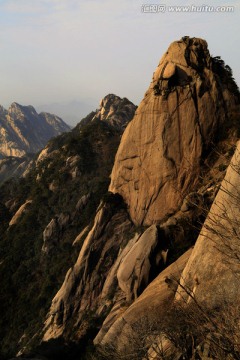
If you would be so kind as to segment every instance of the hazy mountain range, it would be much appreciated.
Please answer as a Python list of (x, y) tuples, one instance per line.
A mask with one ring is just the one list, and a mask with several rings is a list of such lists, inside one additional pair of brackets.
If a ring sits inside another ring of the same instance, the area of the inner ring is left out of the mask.
[(0, 123), (1, 127), (0, 132), (0, 157), (11, 156), (22, 156), (28, 153), (34, 153), (42, 149), (50, 138), (58, 135), (65, 131), (69, 131), (70, 127), (60, 118), (55, 115), (44, 112), (38, 114), (32, 106), (23, 106), (16, 103), (12, 103), (8, 110), (1, 107), (0, 112)]
[(68, 103), (57, 103), (46, 104), (38, 106), (36, 106), (37, 111), (42, 112), (42, 111), (46, 111), (51, 113), (56, 114), (62, 118), (65, 122), (71, 126), (75, 126), (80, 120), (90, 113), (90, 112), (98, 107), (98, 100), (90, 99), (89, 100), (83, 101), (79, 101), (75, 100)]

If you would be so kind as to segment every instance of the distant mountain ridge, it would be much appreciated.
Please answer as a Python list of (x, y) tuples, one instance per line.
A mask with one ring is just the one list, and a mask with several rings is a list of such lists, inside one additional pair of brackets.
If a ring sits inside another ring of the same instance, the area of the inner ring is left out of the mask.
[[(4, 277), (0, 293), (0, 359), (6, 358), (1, 355), (6, 353), (7, 360), (23, 347), (26, 343), (17, 344), (22, 336), (21, 323), (26, 321), (30, 324), (29, 332), (25, 339), (31, 339), (34, 334), (42, 329), (43, 318), (38, 318), (40, 302), (44, 304), (45, 310), (44, 317), (50, 305), (53, 297), (64, 279), (68, 267), (74, 264), (82, 243), (80, 236), (72, 246), (78, 234), (82, 231), (86, 233), (86, 228), (93, 219), (102, 197), (108, 198), (109, 177), (124, 128), (133, 118), (136, 106), (126, 99), (111, 94), (104, 97), (98, 110), (92, 112), (73, 129), (50, 140), (40, 153), (35, 155), (32, 160), (30, 156), (18, 157), (10, 157), (0, 160), (0, 177), (4, 182), (0, 188), (0, 278)], [(9, 307), (9, 300), (12, 284), (15, 290), (14, 304)], [(27, 215), (27, 219), (22, 229), (18, 228), (18, 221)], [(19, 264), (22, 269), (15, 277), (13, 285), (10, 278), (19, 268)], [(15, 324), (8, 327), (4, 324), (9, 317)], [(33, 280), (29, 281), (28, 276), (22, 275), (22, 271), (26, 270)], [(9, 221), (16, 215), (11, 223), (11, 228), (8, 233)], [(37, 328), (30, 323), (37, 320)], [(38, 305), (34, 308), (29, 304), (34, 302)], [(15, 312), (16, 316), (9, 315), (8, 311)], [(11, 331), (11, 340), (10, 346), (8, 340)], [(30, 229), (25, 227), (26, 223), (30, 224)], [(51, 267), (53, 256), (55, 266)], [(112, 110), (115, 107), (118, 115)], [(12, 260), (12, 268), (8, 264)], [(7, 246), (11, 246), (10, 253)], [(18, 282), (18, 275), (22, 277)], [(10, 258), (13, 252), (14, 259)]]
[[(32, 131), (33, 123), (42, 124), (43, 119), (47, 121), (48, 134), (52, 133), (51, 139), (62, 133), (70, 130), (69, 126), (65, 129), (66, 125), (58, 116), (43, 112), (38, 115), (32, 106), (23, 106), (13, 103), (8, 111), (0, 106), (0, 123), (2, 118), (4, 125), (0, 131), (4, 135), (0, 139), (0, 184), (12, 177), (18, 177), (25, 176), (25, 172), (28, 171), (34, 162), (34, 152), (44, 149), (40, 154), (40, 159), (50, 152), (51, 154), (51, 147), (50, 143), (55, 144), (54, 140), (47, 145), (44, 138), (43, 141), (44, 146), (37, 143), (41, 138), (43, 132), (42, 129), (36, 128), (34, 124), (34, 128), (35, 132)], [(93, 111), (80, 121), (73, 131), (76, 133), (84, 126), (94, 121), (105, 122), (122, 132), (132, 118), (137, 107), (127, 99), (113, 94), (108, 94), (100, 101), (99, 108), (95, 111)], [(27, 137), (23, 138), (23, 132), (20, 133), (20, 139), (16, 137), (19, 135), (19, 123), (22, 122), (21, 127), (26, 127), (30, 129)], [(31, 146), (31, 150), (26, 149), (26, 139)], [(40, 148), (35, 147), (36, 143)], [(30, 143), (32, 141), (34, 148)], [(44, 129), (47, 127), (44, 124)]]
[(33, 106), (23, 106), (14, 102), (7, 110), (0, 106), (0, 158), (3, 158), (7, 156), (14, 156), (21, 157), (28, 153), (36, 153), (44, 147), (49, 139), (62, 133), (70, 130), (70, 127), (62, 119), (55, 115), (44, 112), (38, 114)]
[(98, 103), (98, 99), (85, 99), (83, 100), (75, 100), (67, 102), (63, 102), (47, 103), (40, 105), (36, 105), (35, 109), (36, 107), (37, 112), (47, 112), (51, 113), (56, 114), (69, 124), (73, 126), (76, 126), (82, 118), (86, 117), (86, 115), (90, 113), (93, 109), (96, 109)]

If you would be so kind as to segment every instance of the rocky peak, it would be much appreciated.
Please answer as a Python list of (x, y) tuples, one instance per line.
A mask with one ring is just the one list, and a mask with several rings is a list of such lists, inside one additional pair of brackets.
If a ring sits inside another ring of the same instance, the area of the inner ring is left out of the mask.
[(9, 114), (27, 114), (29, 113), (33, 115), (37, 115), (37, 113), (34, 107), (30, 105), (26, 106), (21, 105), (15, 102), (13, 102), (10, 106), (8, 110)]
[(9, 156), (22, 156), (28, 153), (35, 153), (45, 146), (47, 142), (51, 137), (56, 136), (65, 131), (70, 130), (70, 127), (66, 124), (58, 117), (54, 115), (45, 113), (38, 114), (33, 106), (23, 106), (15, 102), (9, 107), (8, 111), (1, 107), (0, 112), (0, 122), (2, 126), (0, 133), (0, 157)]
[(116, 104), (117, 103), (122, 100), (120, 97), (114, 94), (108, 94), (102, 99), (101, 99), (99, 104), (101, 113), (103, 115), (109, 112), (110, 108), (113, 107), (114, 103)]
[(120, 98), (119, 96), (112, 94), (108, 94), (100, 101), (99, 108), (96, 114), (93, 119), (98, 119), (101, 121), (105, 121), (109, 123), (115, 127), (120, 129), (124, 129), (132, 118), (136, 110), (136, 106), (126, 98)]
[[(227, 137), (229, 128), (234, 126), (234, 114), (239, 113), (239, 103), (238, 99), (228, 85), (232, 80), (223, 64), (220, 65), (221, 75), (214, 65), (216, 61), (210, 57), (206, 41), (201, 39), (185, 37), (179, 41), (173, 42), (163, 56), (154, 74), (150, 86), (138, 108), (132, 121), (124, 133), (117, 153), (111, 177), (110, 191), (121, 194), (129, 207), (131, 217), (135, 223), (149, 225), (153, 223), (160, 223), (167, 215), (175, 213), (180, 207), (185, 196), (196, 188), (200, 174), (203, 170), (202, 163), (213, 146), (220, 138)], [(231, 80), (225, 83), (224, 78)]]
[(1, 104), (0, 106), (0, 116), (4, 115), (8, 112), (7, 111)]
[(199, 71), (204, 69), (204, 67), (210, 68), (211, 63), (211, 59), (209, 51), (207, 42), (205, 40), (198, 38), (191, 38), (185, 35), (181, 40), (173, 42), (169, 47), (167, 51), (163, 57), (161, 62), (165, 60), (170, 60), (176, 65), (178, 64), (186, 67), (188, 66), (193, 68)]

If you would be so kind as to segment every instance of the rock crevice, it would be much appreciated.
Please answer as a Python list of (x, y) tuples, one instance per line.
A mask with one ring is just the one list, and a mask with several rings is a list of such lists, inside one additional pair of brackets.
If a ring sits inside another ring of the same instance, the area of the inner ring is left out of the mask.
[[(182, 200), (188, 193), (196, 189), (204, 158), (217, 143), (219, 139), (218, 133), (224, 124), (225, 128), (229, 119), (239, 106), (237, 99), (221, 82), (221, 78), (213, 71), (213, 61), (209, 54), (206, 41), (195, 38), (185, 38), (177, 42), (172, 43), (166, 53), (162, 58), (153, 76), (153, 81), (138, 108), (132, 121), (128, 126), (122, 138), (116, 157), (111, 177), (110, 191), (121, 194), (129, 207), (130, 215), (135, 224), (151, 225), (153, 223), (160, 223), (168, 213), (174, 213), (180, 208)], [(129, 159), (126, 167), (124, 159)], [(137, 157), (138, 161), (132, 160)]]

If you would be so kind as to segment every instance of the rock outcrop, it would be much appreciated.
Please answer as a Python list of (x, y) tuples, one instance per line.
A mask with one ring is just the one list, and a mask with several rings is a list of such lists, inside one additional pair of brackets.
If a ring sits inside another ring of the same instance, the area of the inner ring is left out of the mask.
[[(240, 193), (240, 143), (239, 143), (221, 185), (194, 247), (190, 249), (177, 260), (158, 275), (148, 286), (145, 290), (133, 303), (130, 307), (121, 311), (113, 318), (114, 308), (105, 320), (101, 329), (94, 341), (96, 345), (108, 346), (113, 343), (115, 350), (126, 351), (127, 339), (134, 335), (134, 331), (138, 331), (138, 337), (141, 331), (152, 335), (150, 342), (155, 340), (155, 350), (157, 346), (164, 351), (177, 352), (172, 342), (158, 335), (157, 342), (150, 327), (157, 321), (159, 328), (164, 329), (159, 324), (164, 323), (166, 316), (171, 316), (172, 309), (180, 304), (182, 312), (187, 320), (188, 316), (193, 321), (192, 326), (201, 329), (201, 321), (207, 321), (205, 333), (201, 333), (201, 344), (195, 352), (201, 354), (201, 346), (206, 340), (207, 355), (214, 345), (214, 335), (219, 342), (217, 346), (222, 347), (222, 339), (226, 336), (223, 350), (228, 353), (232, 341), (236, 341), (236, 353), (238, 353), (239, 330), (238, 315), (238, 310), (240, 306), (240, 285), (239, 268), (240, 260), (239, 253), (240, 247), (239, 243)], [(200, 314), (193, 315), (191, 305), (197, 305)], [(183, 328), (185, 319), (177, 319), (173, 321)], [(160, 359), (156, 353), (151, 355), (151, 359)], [(189, 333), (195, 331), (190, 326)], [(209, 328), (212, 335), (208, 337)], [(231, 331), (225, 335), (224, 331)], [(140, 329), (142, 321), (144, 326)], [(233, 318), (236, 313), (237, 319)]]
[[(84, 336), (91, 324), (83, 320), (93, 307), (101, 313), (105, 313), (111, 305), (110, 299), (103, 303), (101, 297), (101, 292), (109, 270), (113, 265), (119, 251), (119, 248), (124, 241), (126, 233), (131, 232), (132, 226), (125, 209), (121, 209), (121, 205), (117, 196), (111, 199), (111, 201), (100, 205), (92, 228), (84, 241), (77, 261), (73, 267), (68, 270), (63, 284), (53, 300), (51, 307), (45, 326), (45, 331), (44, 340), (46, 341), (53, 338), (57, 338), (63, 334), (66, 336), (69, 331), (68, 327), (70, 319), (74, 319), (74, 327), (79, 336)], [(115, 281), (108, 288), (107, 293), (115, 291)]]
[[(211, 308), (219, 306), (234, 303), (237, 307), (240, 297), (240, 280), (239, 275), (240, 255), (240, 235), (239, 230), (240, 208), (240, 144), (239, 142), (232, 160), (227, 170), (226, 175), (223, 181), (198, 238), (191, 256), (182, 274), (180, 285), (177, 292), (176, 298), (179, 302), (183, 300), (187, 303), (192, 301), (191, 295), (195, 297), (199, 303)], [(187, 289), (191, 296), (185, 291)]]
[[(138, 296), (140, 289), (146, 287), (149, 281), (149, 277), (150, 271), (152, 265), (150, 259), (152, 255), (153, 258), (153, 252), (155, 251), (156, 266), (158, 266), (162, 256), (166, 258), (167, 250), (160, 250), (160, 246), (157, 252), (156, 248), (159, 242), (158, 231), (157, 227), (153, 225), (144, 232), (140, 238), (134, 245), (129, 252), (122, 261), (117, 273), (117, 277), (119, 286), (126, 295), (126, 299), (128, 302), (132, 300), (132, 295), (136, 299)], [(166, 259), (164, 262), (166, 263)]]
[(138, 298), (133, 303), (133, 304), (120, 314), (113, 321), (111, 312), (104, 322), (100, 331), (94, 341), (95, 344), (103, 344), (112, 343), (116, 344), (116, 348), (123, 346), (125, 345), (121, 342), (125, 340), (125, 328), (130, 326), (141, 319), (147, 316), (149, 317), (149, 321), (154, 321), (154, 319), (164, 317), (171, 306), (171, 303), (174, 298), (175, 292), (177, 289), (177, 282), (180, 278), (183, 270), (190, 256), (192, 249), (190, 249), (175, 262), (165, 269), (161, 274), (157, 276)]
[(117, 154), (111, 177), (110, 191), (121, 194), (129, 207), (130, 215), (135, 224), (143, 224), (148, 225), (161, 222), (165, 218), (174, 213), (179, 209), (185, 196), (196, 188), (200, 175), (203, 169), (202, 164), (210, 150), (217, 141), (227, 135), (227, 126), (232, 127), (234, 114), (238, 101), (217, 73), (214, 59), (210, 57), (207, 44), (204, 40), (195, 38), (185, 38), (171, 44), (169, 48), (161, 60), (153, 76), (153, 80), (137, 110), (134, 118), (127, 128), (122, 138)]
[[(11, 182), (0, 190), (3, 221), (0, 225), (2, 230), (0, 272), (5, 275), (7, 267), (13, 269), (6, 282), (2, 275), (4, 293), (2, 306), (9, 315), (8, 294), (16, 293), (10, 314), (17, 312), (18, 316), (11, 318), (9, 327), (0, 330), (5, 348), (9, 347), (10, 331), (17, 328), (13, 346), (24, 356), (24, 346), (30, 346), (43, 334), (42, 347), (54, 344), (79, 344), (82, 352), (89, 339), (102, 346), (112, 345), (117, 350), (127, 351), (126, 333), (130, 343), (134, 332), (139, 333), (139, 324), (147, 319), (148, 331), (156, 318), (159, 325), (180, 305), (188, 312), (194, 298), (203, 306), (218, 307), (222, 298), (230, 303), (239, 298), (239, 279), (232, 278), (239, 272), (239, 244), (238, 240), (239, 210), (239, 145), (229, 167), (239, 133), (240, 96), (229, 69), (219, 58), (211, 58), (205, 40), (185, 37), (171, 45), (158, 66), (149, 89), (131, 121), (135, 106), (127, 100), (110, 94), (101, 101), (100, 109), (88, 115), (75, 129), (50, 141), (39, 155), (34, 169), (30, 170), (19, 189)], [(197, 345), (197, 337), (185, 333), (185, 326), (180, 326), (180, 336), (188, 341), (195, 340), (187, 355), (180, 352), (179, 357), (192, 358)], [(151, 334), (145, 337), (145, 349), (153, 351)], [(30, 325), (22, 331), (22, 309)], [(47, 318), (43, 328), (39, 324), (39, 312)], [(23, 279), (24, 289), (17, 287), (20, 275)], [(37, 304), (31, 313), (28, 306), (33, 300)], [(173, 316), (171, 330), (180, 320)], [(28, 210), (27, 198), (32, 201), (29, 213), (22, 214)], [(44, 305), (53, 298), (48, 313)], [(6, 318), (0, 318), (0, 324), (7, 324)], [(121, 138), (113, 169), (114, 156)], [(109, 175), (112, 168), (111, 183), (109, 187)], [(201, 336), (199, 346), (205, 345)], [(232, 285), (226, 296), (229, 281)], [(10, 219), (16, 226), (8, 226)], [(20, 216), (24, 216), (22, 229)], [(163, 339), (155, 332), (158, 341)], [(130, 122), (122, 136), (123, 128)], [(167, 340), (167, 346), (171, 347), (171, 341)], [(29, 267), (32, 271), (29, 278)]]
[(32, 165), (33, 161), (32, 162), (33, 156), (30, 154), (25, 156), (19, 157), (9, 156), (0, 160), (0, 184), (9, 179), (13, 177), (19, 177), (24, 176), (24, 175)]
[[(133, 323), (135, 318), (145, 312), (154, 316), (159, 308), (163, 314), (170, 307), (175, 295), (178, 280), (190, 254), (191, 250), (177, 260), (175, 260), (194, 244), (199, 232), (199, 224), (204, 218), (217, 192), (233, 150), (238, 128), (234, 114), (239, 114), (239, 98), (219, 75), (214, 59), (210, 57), (205, 40), (184, 38), (180, 41), (173, 43), (161, 60), (149, 89), (124, 133), (116, 157), (111, 176), (110, 198), (122, 196), (128, 207), (114, 213), (107, 203), (97, 213), (94, 224), (83, 243), (77, 263), (69, 271), (61, 288), (53, 300), (46, 322), (44, 340), (61, 337), (66, 338), (79, 339), (85, 336), (92, 323), (90, 312), (94, 308), (94, 321), (101, 321), (108, 314), (95, 342), (100, 343), (114, 342), (124, 329), (126, 319)], [(224, 164), (221, 154), (212, 150), (217, 145), (225, 155)], [(106, 248), (111, 249), (110, 261), (106, 259)], [(70, 334), (68, 325), (71, 320), (74, 325)], [(80, 233), (76, 241), (82, 241), (84, 235)], [(227, 76), (227, 70), (222, 66), (223, 73)], [(92, 121), (95, 115), (87, 121)], [(151, 302), (153, 306), (147, 309)], [(229, 141), (229, 147), (225, 144)]]
[(135, 111), (137, 107), (131, 102), (126, 98), (121, 98), (114, 94), (109, 94), (100, 100), (99, 108), (91, 121), (97, 119), (101, 121), (105, 121), (110, 124), (116, 128), (120, 130), (124, 130), (129, 122), (133, 118)]
[(14, 215), (9, 223), (9, 226), (16, 225), (20, 220), (23, 214), (25, 214), (28, 210), (32, 202), (32, 200), (27, 200), (24, 204), (23, 203)]
[(1, 127), (0, 132), (0, 157), (13, 156), (19, 157), (24, 155), (27, 153), (35, 153), (44, 147), (49, 139), (71, 129), (71, 128), (55, 115), (44, 113), (38, 114), (32, 106), (23, 106), (16, 103), (13, 103), (6, 111), (3, 107), (0, 113), (0, 123)]
[[(130, 121), (136, 108), (133, 104), (116, 96), (107, 96), (109, 109), (111, 109), (110, 98), (118, 109), (118, 117), (112, 111), (111, 115), (116, 121), (116, 126), (110, 119), (94, 118), (96, 111), (90, 114), (72, 130), (51, 139), (39, 155), (33, 159), (32, 167), (26, 171), (21, 179), (11, 179), (0, 186), (0, 245), (1, 249), (0, 260), (0, 275), (2, 279), (0, 295), (0, 334), (1, 342), (0, 357), (9, 358), (25, 353), (31, 346), (36, 333), (40, 334), (42, 322), (39, 312), (47, 314), (47, 301), (51, 302), (64, 280), (67, 270), (71, 268), (66, 282), (68, 289), (64, 285), (53, 306), (56, 311), (51, 318), (54, 322), (49, 325), (49, 336), (63, 333), (70, 336), (69, 320), (77, 324), (75, 328), (80, 337), (93, 326), (88, 320), (93, 312), (91, 307), (95, 305), (102, 317), (111, 306), (112, 297), (116, 289), (116, 272), (110, 277), (108, 272), (118, 255), (120, 247), (124, 248), (125, 243), (134, 235), (132, 223), (124, 206), (117, 207), (119, 197), (108, 194), (109, 179), (115, 156), (125, 124)], [(103, 213), (101, 220), (96, 226), (96, 233), (90, 232), (102, 197), (105, 205), (99, 211)], [(106, 277), (108, 281), (105, 287), (106, 301), (101, 299), (101, 291)], [(77, 261), (80, 250), (85, 246), (85, 256)], [(18, 209), (29, 199), (33, 200), (31, 204)], [(130, 112), (124, 110), (124, 106), (132, 108)], [(9, 305), (9, 297), (13, 302)], [(124, 126), (119, 126), (122, 120)], [(89, 246), (85, 243), (89, 240)], [(82, 323), (81, 328), (78, 323)]]
[(44, 254), (48, 254), (53, 247), (57, 245), (60, 238), (61, 238), (62, 232), (66, 226), (67, 226), (70, 221), (70, 215), (68, 214), (61, 213), (61, 214), (54, 217), (43, 231), (43, 242), (42, 251)]

